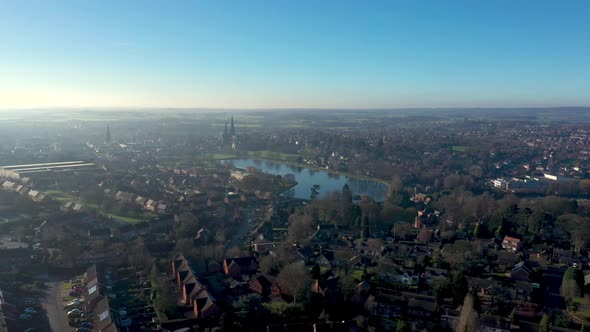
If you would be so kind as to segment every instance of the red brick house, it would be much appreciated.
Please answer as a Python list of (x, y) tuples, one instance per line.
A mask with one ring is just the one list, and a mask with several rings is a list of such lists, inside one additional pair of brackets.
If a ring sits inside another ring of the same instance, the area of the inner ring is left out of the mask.
[(258, 268), (258, 264), (255, 257), (251, 256), (246, 257), (234, 258), (229, 259), (225, 259), (223, 265), (223, 270), (226, 275), (236, 278), (240, 277), (243, 274), (255, 274)]

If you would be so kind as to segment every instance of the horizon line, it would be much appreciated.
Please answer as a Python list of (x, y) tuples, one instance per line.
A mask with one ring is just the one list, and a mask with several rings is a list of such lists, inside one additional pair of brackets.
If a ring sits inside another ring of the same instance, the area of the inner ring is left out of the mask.
[(164, 110), (191, 111), (303, 111), (307, 110), (346, 111), (364, 110), (365, 111), (414, 110), (475, 110), (479, 109), (483, 110), (490, 109), (506, 110), (511, 109), (590, 109), (590, 105), (582, 106), (583, 105), (569, 106), (564, 105), (562, 106), (468, 106), (414, 107), (317, 107), (217, 107), (173, 107), (121, 106), (110, 106), (106, 107), (92, 106), (71, 106), (23, 107), (0, 107), (0, 111), (48, 111), (53, 110), (76, 111), (90, 110), (99, 111), (115, 111), (119, 110), (134, 111)]

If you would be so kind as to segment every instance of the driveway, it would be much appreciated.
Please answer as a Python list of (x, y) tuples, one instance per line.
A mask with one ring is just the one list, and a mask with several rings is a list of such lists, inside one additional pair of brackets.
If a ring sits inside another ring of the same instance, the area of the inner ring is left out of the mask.
[(63, 286), (63, 281), (49, 281), (47, 284), (47, 296), (43, 299), (42, 304), (46, 311), (52, 331), (57, 332), (72, 331), (73, 329), (68, 325), (68, 321), (63, 306), (62, 290)]

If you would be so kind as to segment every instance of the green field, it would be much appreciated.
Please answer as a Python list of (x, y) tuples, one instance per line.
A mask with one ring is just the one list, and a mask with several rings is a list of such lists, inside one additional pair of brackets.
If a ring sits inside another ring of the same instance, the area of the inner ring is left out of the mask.
[(466, 146), (452, 146), (452, 151), (459, 152), (467, 152), (469, 148)]
[(263, 151), (246, 151), (241, 154), (245, 154), (246, 157), (259, 158), (286, 161), (297, 161), (300, 156), (299, 154), (291, 154), (275, 152), (270, 151), (266, 150), (261, 150)]
[(49, 190), (45, 192), (46, 196), (53, 200), (61, 202), (72, 201), (76, 201), (76, 199), (71, 195), (62, 191), (56, 190)]

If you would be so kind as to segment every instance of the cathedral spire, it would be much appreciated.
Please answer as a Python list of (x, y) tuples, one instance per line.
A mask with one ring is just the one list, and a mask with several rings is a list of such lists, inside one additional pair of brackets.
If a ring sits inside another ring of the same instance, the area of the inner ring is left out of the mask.
[(235, 133), (234, 120), (232, 115), (231, 119), (230, 134), (232, 137), (235, 136)]
[(106, 141), (105, 139), (106, 144), (110, 144), (111, 142), (111, 138), (110, 129), (109, 125), (107, 125), (106, 134)]

